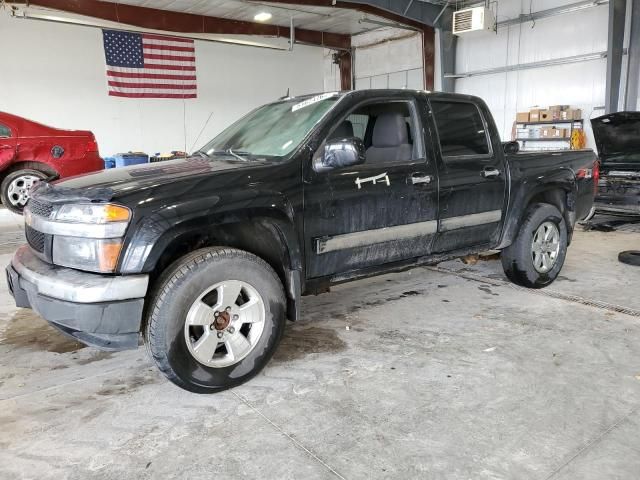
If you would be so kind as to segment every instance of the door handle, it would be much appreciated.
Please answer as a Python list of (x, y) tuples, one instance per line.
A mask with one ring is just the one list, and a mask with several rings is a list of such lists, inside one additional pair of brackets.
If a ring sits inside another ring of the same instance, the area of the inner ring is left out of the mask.
[(13, 147), (10, 145), (0, 145), (0, 150), (10, 149)]
[(410, 176), (410, 181), (412, 185), (421, 184), (428, 184), (432, 182), (434, 178), (430, 175), (422, 173), (415, 173)]
[(484, 178), (492, 178), (497, 177), (501, 174), (500, 170), (499, 170), (495, 168), (486, 168), (481, 172), (481, 176)]

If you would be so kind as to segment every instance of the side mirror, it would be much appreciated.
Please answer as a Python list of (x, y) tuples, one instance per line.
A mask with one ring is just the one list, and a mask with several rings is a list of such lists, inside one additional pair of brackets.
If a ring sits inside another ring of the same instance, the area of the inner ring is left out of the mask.
[(508, 142), (504, 142), (503, 145), (503, 149), (504, 153), (509, 154), (514, 154), (518, 153), (520, 149), (520, 144), (516, 141), (510, 141)]
[(340, 139), (330, 139), (319, 151), (314, 158), (313, 163), (314, 170), (319, 173), (330, 171), (335, 169), (365, 163), (365, 147), (363, 141), (355, 137)]

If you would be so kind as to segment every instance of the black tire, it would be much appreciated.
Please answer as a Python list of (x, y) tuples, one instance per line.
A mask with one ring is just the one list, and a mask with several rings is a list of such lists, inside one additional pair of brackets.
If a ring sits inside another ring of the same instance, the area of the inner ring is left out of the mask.
[(23, 197), (9, 191), (10, 188), (13, 182), (25, 176), (36, 177), (41, 181), (48, 178), (46, 174), (40, 171), (32, 169), (21, 169), (10, 173), (4, 178), (0, 186), (0, 198), (4, 206), (12, 212), (22, 215), (26, 202), (22, 203)]
[[(564, 263), (567, 250), (567, 230), (565, 220), (560, 212), (555, 206), (543, 202), (529, 206), (521, 224), (517, 236), (511, 245), (502, 251), (501, 260), (505, 274), (513, 283), (530, 288), (543, 288), (552, 283), (558, 275)], [(552, 267), (549, 271), (542, 273), (534, 267), (532, 242), (536, 231), (544, 222), (552, 222), (558, 228), (560, 248)]]
[[(263, 260), (245, 251), (223, 247), (214, 247), (197, 250), (177, 260), (159, 278), (147, 309), (147, 319), (143, 334), (148, 351), (158, 367), (170, 381), (182, 388), (195, 393), (215, 393), (244, 383), (257, 374), (268, 363), (283, 335), (286, 321), (286, 300), (281, 282), (274, 270)], [(254, 347), (247, 356), (234, 365), (213, 368), (200, 362), (191, 354), (185, 338), (185, 323), (189, 310), (196, 300), (213, 285), (230, 280), (247, 282), (260, 294), (264, 305), (264, 328)]]
[(618, 258), (619, 261), (626, 264), (636, 266), (640, 266), (640, 251), (634, 250), (629, 251), (624, 251), (619, 253)]

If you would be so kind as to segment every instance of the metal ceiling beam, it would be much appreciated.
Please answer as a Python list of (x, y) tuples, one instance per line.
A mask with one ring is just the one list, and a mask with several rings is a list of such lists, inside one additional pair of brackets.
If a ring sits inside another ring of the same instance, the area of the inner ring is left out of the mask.
[(268, 0), (269, 3), (282, 4), (292, 4), (308, 6), (327, 7), (355, 10), (367, 14), (375, 15), (413, 28), (420, 31), (422, 35), (424, 75), (424, 89), (433, 91), (435, 80), (435, 37), (434, 20), (441, 14), (440, 28), (450, 28), (452, 14), (442, 16), (443, 4), (437, 5), (421, 0), (417, 2), (410, 0), (318, 0)]
[(638, 104), (640, 89), (640, 0), (631, 0), (631, 14), (629, 18), (630, 23), (629, 27), (630, 33), (628, 52), (627, 87), (626, 86), (625, 110), (635, 111), (640, 109)]
[[(149, 8), (98, 0), (29, 0), (28, 5), (33, 6), (38, 6), (143, 28), (180, 33), (196, 33), (242, 35), (256, 35), (288, 38), (292, 37), (290, 27), (243, 21)], [(349, 50), (351, 46), (351, 40), (350, 35), (295, 28), (293, 36), (297, 43), (306, 44), (341, 50)]]
[(382, 17), (390, 20), (417, 28), (433, 27), (436, 19), (443, 7), (442, 3), (438, 4), (429, 2), (424, 0), (415, 1), (411, 0), (265, 0), (270, 3), (308, 6), (331, 7), (354, 10)]
[(496, 23), (498, 29), (505, 27), (527, 22), (534, 22), (542, 19), (564, 14), (574, 13), (574, 12), (607, 4), (610, 0), (587, 0), (561, 6), (529, 13), (521, 14), (517, 17), (510, 19), (500, 21)]
[(610, 0), (609, 5), (608, 41), (606, 83), (605, 100), (605, 112), (609, 113), (618, 111), (619, 100), (620, 96), (620, 85), (624, 47), (625, 20), (626, 14), (626, 0)]

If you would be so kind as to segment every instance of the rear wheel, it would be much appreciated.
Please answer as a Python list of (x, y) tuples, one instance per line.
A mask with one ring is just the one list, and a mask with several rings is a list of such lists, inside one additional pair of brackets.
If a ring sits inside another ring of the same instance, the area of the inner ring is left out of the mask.
[(258, 373), (271, 358), (284, 332), (285, 318), (285, 297), (279, 277), (266, 262), (248, 252), (222, 247), (199, 250), (182, 258), (169, 267), (160, 279), (151, 300), (145, 332), (145, 342), (154, 361), (169, 380), (187, 390), (199, 393), (213, 393), (244, 383)]
[(567, 232), (566, 223), (560, 211), (553, 205), (541, 203), (532, 205), (528, 208), (516, 238), (511, 245), (502, 251), (501, 258), (504, 271), (508, 278), (516, 284), (531, 288), (542, 288), (552, 283), (558, 275), (564, 263), (567, 249)]
[(14, 213), (21, 214), (29, 198), (29, 191), (35, 184), (47, 178), (47, 175), (37, 170), (29, 169), (24, 169), (9, 173), (4, 179), (0, 187), (0, 195), (3, 205)]

